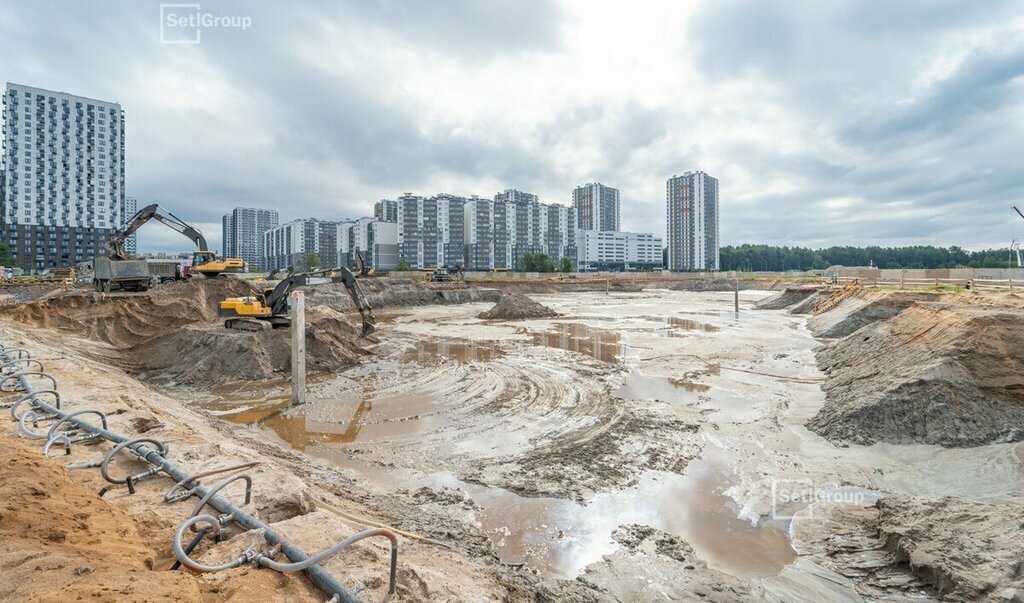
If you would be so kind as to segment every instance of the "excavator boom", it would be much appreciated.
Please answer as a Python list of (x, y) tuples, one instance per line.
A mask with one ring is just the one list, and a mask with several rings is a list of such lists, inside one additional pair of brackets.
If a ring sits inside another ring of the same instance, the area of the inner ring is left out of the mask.
[(372, 309), (353, 272), (347, 267), (338, 268), (291, 274), (281, 281), (272, 289), (243, 298), (230, 298), (222, 301), (217, 312), (228, 319), (224, 322), (226, 328), (245, 330), (260, 330), (271, 327), (280, 327), (289, 326), (288, 307), (289, 294), (297, 287), (320, 284), (326, 282), (342, 282), (361, 315), (362, 323), (361, 337), (366, 337), (377, 329)]
[(157, 204), (152, 204), (141, 209), (119, 229), (115, 231), (107, 238), (106, 245), (111, 257), (117, 259), (125, 259), (129, 257), (124, 245), (127, 238), (152, 219), (155, 219), (192, 240), (199, 250), (208, 250), (208, 245), (202, 233), (161, 207)]

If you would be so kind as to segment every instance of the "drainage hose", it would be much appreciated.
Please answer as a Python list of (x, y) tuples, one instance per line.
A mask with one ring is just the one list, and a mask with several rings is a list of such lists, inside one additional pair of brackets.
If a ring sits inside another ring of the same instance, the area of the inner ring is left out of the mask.
[[(287, 542), (269, 526), (221, 497), (215, 495), (208, 504), (223, 513), (231, 515), (235, 523), (246, 529), (253, 530), (263, 530), (264, 537), (270, 544), (279, 546), (281, 551), (292, 561), (298, 563), (310, 559), (302, 550)], [(304, 570), (314, 585), (329, 594), (337, 594), (342, 603), (356, 603), (360, 600), (333, 577), (317, 565), (312, 565)], [(150, 450), (145, 446), (139, 446), (136, 452), (158, 469), (177, 481), (185, 480), (190, 476), (154, 450)], [(92, 425), (77, 417), (69, 419), (71, 423), (98, 436), (115, 443), (125, 442), (132, 439), (103, 428)], [(33, 398), (33, 406), (38, 410), (68, 419), (69, 415), (37, 398)], [(27, 372), (13, 374), (3, 378), (4, 382), (7, 378), (14, 377), (19, 380), (23, 390), (29, 395), (38, 393), (27, 377)], [(16, 359), (11, 355), (16, 352), (20, 358), (30, 354), (18, 348), (10, 348), (0, 345), (0, 360), (9, 361)], [(201, 486), (196, 489), (196, 496), (204, 496), (208, 490)]]
[[(206, 565), (192, 560), (182, 546), (182, 539), (186, 530), (200, 522), (206, 522), (210, 527), (203, 530), (211, 530), (215, 534), (219, 533), (221, 529), (218, 519), (210, 515), (203, 514), (192, 517), (182, 524), (175, 532), (172, 543), (173, 551), (177, 559), (182, 564), (192, 569), (203, 572), (214, 572), (238, 567), (245, 563), (249, 556), (243, 555), (233, 560), (217, 565)], [(206, 531), (201, 531), (199, 535), (205, 535)], [(196, 543), (189, 543), (193, 549)]]
[[(369, 537), (380, 536), (388, 538), (391, 543), (391, 552), (388, 595), (393, 595), (396, 589), (397, 569), (398, 543), (397, 536), (389, 530), (381, 528), (371, 528), (357, 533), (314, 556), (302, 562), (292, 563), (281, 563), (274, 561), (268, 557), (259, 557), (260, 565), (282, 572), (292, 572), (306, 569), (321, 562), (354, 543)], [(183, 530), (179, 527), (179, 533)], [(200, 517), (210, 517), (208, 516), (196, 516)]]

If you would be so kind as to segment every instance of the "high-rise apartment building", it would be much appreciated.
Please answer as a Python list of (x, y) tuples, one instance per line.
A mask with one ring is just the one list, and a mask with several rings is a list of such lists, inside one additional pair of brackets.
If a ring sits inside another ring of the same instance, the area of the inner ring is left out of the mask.
[(706, 270), (716, 270), (720, 269), (719, 254), (719, 181), (701, 171), (692, 171), (668, 179), (666, 185), (666, 216), (668, 248), (668, 269), (675, 271)]
[(4, 140), (2, 161), (5, 189), (0, 204), (0, 228), (18, 266), (27, 269), (70, 266), (104, 252), (106, 235), (125, 221), (124, 170), (124, 114), (119, 104), (11, 83), (7, 83), (2, 109)]
[(298, 269), (311, 268), (308, 261), (309, 254), (316, 254), (322, 267), (333, 267), (339, 264), (339, 242), (342, 226), (339, 222), (310, 219), (296, 219), (263, 232), (264, 244), (262, 265), (264, 270), (272, 270), (291, 267)]
[(515, 204), (532, 204), (539, 203), (539, 197), (534, 194), (521, 191), (514, 189), (508, 189), (503, 192), (495, 194), (494, 200), (504, 202)]
[[(122, 224), (115, 224), (114, 229), (120, 228), (133, 218), (138, 211), (136, 198), (132, 197), (126, 197), (125, 201)], [(134, 233), (126, 238), (124, 245), (126, 252), (130, 255), (137, 255), (137, 233)]]
[(397, 216), (398, 208), (397, 200), (383, 199), (375, 203), (374, 210), (374, 218), (379, 221), (384, 222), (398, 222)]
[(576, 256), (575, 242), (576, 238), (575, 211), (563, 205), (538, 203), (536, 195), (515, 191), (511, 196), (500, 192), (493, 201), (473, 197), (465, 203), (465, 218), (466, 268), (470, 270), (516, 270), (521, 268), (525, 254), (546, 254), (556, 263), (566, 256), (575, 262)]
[(279, 225), (279, 213), (275, 210), (237, 207), (222, 217), (222, 256), (226, 258), (241, 258), (246, 262), (250, 270), (264, 270), (264, 233)]
[(416, 269), (465, 265), (464, 248), (464, 212), (465, 198), (447, 194), (440, 194), (427, 198), (406, 193), (397, 199), (398, 246), (399, 256)]
[(618, 231), (620, 227), (620, 197), (619, 190), (599, 183), (588, 183), (573, 190), (572, 195), (573, 207), (576, 211), (578, 228), (586, 230), (609, 231)]
[(353, 220), (347, 220), (340, 223), (339, 238), (339, 256), (341, 265), (358, 268), (359, 264), (357, 256), (361, 256), (365, 266), (378, 271), (391, 271), (398, 267), (398, 227), (397, 222), (380, 221), (375, 218), (366, 217)]

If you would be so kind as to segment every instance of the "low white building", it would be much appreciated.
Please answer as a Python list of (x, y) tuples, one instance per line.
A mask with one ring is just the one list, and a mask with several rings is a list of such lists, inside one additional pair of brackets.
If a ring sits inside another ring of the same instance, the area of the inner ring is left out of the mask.
[(579, 271), (592, 271), (601, 270), (616, 271), (660, 268), (662, 264), (662, 238), (650, 233), (640, 233), (616, 231), (578, 230), (576, 239), (577, 265)]

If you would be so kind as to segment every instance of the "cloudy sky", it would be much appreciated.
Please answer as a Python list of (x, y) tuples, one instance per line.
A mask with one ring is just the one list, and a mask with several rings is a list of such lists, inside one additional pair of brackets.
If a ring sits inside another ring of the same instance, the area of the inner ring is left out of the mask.
[[(801, 1), (797, 0), (619, 1), (496, 0), (303, 2), (202, 2), (200, 12), (222, 17), (249, 17), (249, 29), (204, 28), (199, 44), (161, 44), (161, 4), (142, 0), (76, 2), (32, 1), (0, 4), (0, 75), (5, 80), (122, 103), (127, 119), (127, 190), (143, 204), (157, 202), (200, 227), (219, 248), (221, 214), (238, 205), (277, 208), (283, 220), (307, 216), (332, 219), (370, 214), (374, 201), (408, 192), (491, 195), (509, 187), (535, 192), (546, 202), (568, 203), (573, 186), (595, 180), (621, 189), (623, 229), (663, 232), (665, 178), (701, 168), (721, 180), (722, 243), (759, 242), (821, 246), (836, 244), (956, 244), (971, 248), (1006, 246), (1012, 236), (1024, 236), (1024, 224), (1009, 207), (1024, 203), (1024, 0)], [(150, 224), (139, 241), (143, 250), (185, 250), (189, 244), (170, 230)]]

